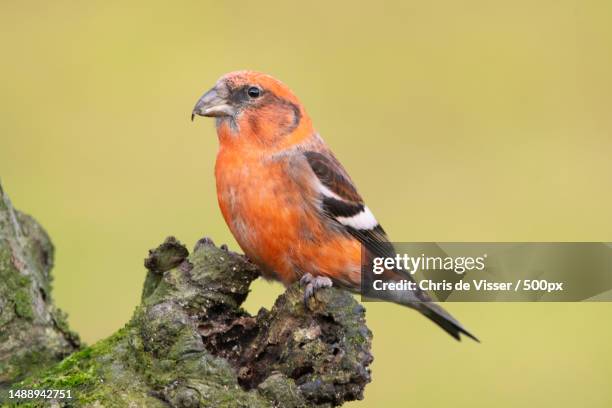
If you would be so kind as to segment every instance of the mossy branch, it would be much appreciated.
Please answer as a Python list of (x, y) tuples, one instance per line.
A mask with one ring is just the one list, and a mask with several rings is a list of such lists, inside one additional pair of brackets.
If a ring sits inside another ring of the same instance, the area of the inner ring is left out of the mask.
[[(302, 288), (295, 284), (279, 297), (271, 310), (261, 309), (256, 316), (251, 316), (240, 307), (247, 296), (251, 282), (259, 276), (259, 270), (241, 255), (216, 247), (209, 238), (200, 240), (191, 253), (174, 238), (170, 238), (150, 253), (144, 264), (148, 270), (140, 304), (126, 326), (108, 338), (74, 353), (59, 363), (12, 385), (11, 389), (70, 389), (73, 399), (55, 402), (55, 406), (136, 407), (328, 407), (340, 405), (346, 401), (362, 398), (365, 385), (370, 381), (371, 333), (365, 325), (364, 309), (348, 293), (332, 288), (320, 290), (305, 308)], [(52, 402), (38, 400), (26, 402), (30, 406), (45, 406)]]
[(68, 329), (64, 314), (54, 306), (51, 297), (51, 270), (53, 263), (53, 247), (47, 234), (34, 219), (14, 209), (8, 197), (0, 187), (0, 395), (13, 383), (44, 369), (56, 363), (79, 348), (80, 344), (77, 335)]

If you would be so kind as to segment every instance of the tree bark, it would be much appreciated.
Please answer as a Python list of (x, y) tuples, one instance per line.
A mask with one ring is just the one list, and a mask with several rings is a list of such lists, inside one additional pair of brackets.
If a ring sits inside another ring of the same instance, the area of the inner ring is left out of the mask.
[[(216, 247), (209, 238), (200, 240), (191, 253), (172, 236), (150, 253), (145, 262), (147, 270), (141, 303), (126, 326), (102, 341), (73, 353), (57, 364), (52, 364), (79, 347), (78, 338), (69, 330), (50, 300), (49, 284), (52, 249), (46, 234), (33, 220), (14, 211), (3, 195), (4, 206), (0, 210), (1, 251), (0, 264), (1, 339), (18, 336), (10, 348), (0, 345), (0, 360), (4, 391), (2, 396), (8, 404), (8, 389), (70, 389), (72, 400), (29, 400), (26, 406), (126, 407), (330, 407), (363, 397), (364, 386), (370, 381), (371, 333), (365, 324), (365, 310), (348, 293), (334, 288), (321, 289), (305, 306), (302, 288), (297, 284), (290, 287), (276, 301), (271, 310), (261, 309), (256, 316), (251, 316), (240, 307), (247, 296), (251, 282), (259, 276), (259, 270), (241, 255)], [(35, 361), (26, 357), (32, 348), (45, 357)], [(8, 254), (15, 252), (33, 257), (29, 263)], [(15, 283), (22, 280), (21, 289), (24, 294), (15, 297)], [(14, 239), (18, 234), (31, 238)], [(26, 286), (23, 276), (30, 277)]]
[(0, 395), (11, 383), (21, 380), (26, 376), (42, 370), (59, 361), (79, 348), (79, 337), (68, 329), (65, 316), (60, 310), (54, 307), (51, 297), (51, 277), (50, 273), (53, 263), (53, 247), (47, 234), (34, 219), (15, 210), (0, 184)]

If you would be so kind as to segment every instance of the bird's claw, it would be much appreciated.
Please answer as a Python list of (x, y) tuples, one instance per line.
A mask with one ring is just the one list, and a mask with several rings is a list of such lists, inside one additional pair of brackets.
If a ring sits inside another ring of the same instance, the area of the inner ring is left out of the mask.
[(305, 286), (309, 284), (312, 280), (313, 279), (313, 275), (309, 273), (305, 273), (300, 279), (300, 285)]
[(315, 277), (309, 273), (307, 273), (301, 277), (300, 281), (300, 285), (305, 286), (304, 293), (304, 303), (305, 307), (308, 307), (308, 303), (311, 298), (314, 297), (317, 291), (322, 288), (332, 287), (333, 283), (331, 279), (327, 277), (323, 276), (317, 276)]

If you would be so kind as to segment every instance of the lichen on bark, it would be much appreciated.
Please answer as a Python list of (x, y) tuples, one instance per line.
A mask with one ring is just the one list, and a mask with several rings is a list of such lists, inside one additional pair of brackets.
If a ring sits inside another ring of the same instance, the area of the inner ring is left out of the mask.
[(108, 338), (74, 353), (59, 363), (12, 384), (11, 389), (70, 389), (73, 399), (62, 401), (28, 401), (19, 406), (141, 407), (328, 407), (340, 405), (346, 401), (362, 398), (365, 385), (370, 381), (371, 334), (366, 326), (364, 309), (348, 293), (332, 288), (320, 290), (306, 306), (303, 301), (303, 289), (297, 284), (288, 288), (276, 301), (271, 310), (262, 309), (253, 317), (240, 307), (249, 293), (249, 286), (259, 275), (258, 269), (241, 255), (217, 247), (208, 239), (199, 240), (191, 254), (178, 240), (171, 237), (151, 252), (145, 261), (147, 272), (141, 301), (132, 318), (123, 328)]
[(51, 270), (53, 263), (53, 247), (47, 234), (34, 219), (14, 209), (8, 197), (0, 186), (0, 394), (13, 383), (54, 364), (79, 348), (80, 344), (78, 336), (69, 329), (64, 314), (54, 306), (51, 297)]

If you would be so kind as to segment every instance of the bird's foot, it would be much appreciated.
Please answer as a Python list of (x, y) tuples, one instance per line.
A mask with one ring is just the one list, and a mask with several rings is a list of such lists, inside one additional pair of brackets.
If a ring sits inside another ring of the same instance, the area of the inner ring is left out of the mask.
[(322, 288), (332, 287), (333, 284), (331, 279), (327, 277), (323, 276), (316, 276), (316, 277), (309, 273), (307, 273), (301, 277), (300, 281), (300, 285), (305, 286), (304, 293), (304, 304), (307, 308), (310, 298), (314, 297), (317, 291)]

